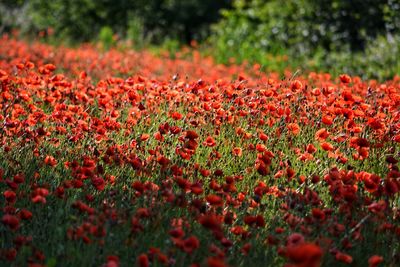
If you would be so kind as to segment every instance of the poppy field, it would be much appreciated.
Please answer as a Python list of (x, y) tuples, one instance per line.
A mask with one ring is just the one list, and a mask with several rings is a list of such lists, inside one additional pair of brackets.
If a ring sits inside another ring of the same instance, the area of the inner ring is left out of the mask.
[(182, 51), (174, 58), (115, 47), (106, 52), (93, 45), (83, 45), (73, 48), (22, 41), (3, 35), (0, 40), (0, 266), (141, 266), (210, 266), (270, 266), (303, 267), (332, 266), (399, 266), (400, 258), (400, 76), (387, 81), (365, 80), (345, 74), (335, 77), (325, 73), (300, 73), (287, 71), (284, 76), (264, 71), (260, 65), (220, 65), (194, 51)]

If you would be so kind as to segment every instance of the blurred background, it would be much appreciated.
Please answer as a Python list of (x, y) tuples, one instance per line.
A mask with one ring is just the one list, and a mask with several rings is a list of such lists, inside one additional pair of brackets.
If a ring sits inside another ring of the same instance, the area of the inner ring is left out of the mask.
[(212, 56), (217, 62), (226, 64), (237, 63), (260, 64), (265, 71), (283, 71), (288, 68), (309, 71), (325, 71), (335, 74), (344, 72), (364, 78), (388, 79), (400, 73), (400, 0), (198, 0), (21, 0), (0, 0), (0, 33), (11, 33), (17, 30), (21, 37), (34, 39), (41, 35), (43, 41), (58, 44), (76, 45), (82, 42), (100, 42), (107, 50), (123, 41), (138, 50), (157, 47), (174, 53), (184, 46), (194, 46), (204, 54)]

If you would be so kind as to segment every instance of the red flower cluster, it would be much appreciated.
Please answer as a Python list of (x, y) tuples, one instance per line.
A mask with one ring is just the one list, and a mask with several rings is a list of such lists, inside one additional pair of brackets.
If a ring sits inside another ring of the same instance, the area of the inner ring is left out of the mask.
[(0, 156), (0, 265), (4, 265), (55, 266), (172, 266), (253, 266), (278, 265), (306, 267), (346, 264), (361, 266), (394, 265), (399, 262), (400, 216), (398, 204), (400, 187), (400, 77), (381, 83), (343, 75), (335, 78), (327, 74), (310, 73), (293, 79), (289, 70), (284, 79), (273, 73), (265, 73), (245, 65), (221, 66), (193, 51), (183, 51), (174, 59), (157, 57), (148, 52), (136, 52), (121, 48), (103, 52), (89, 45), (73, 48), (55, 47), (35, 42), (30, 44), (3, 36), (0, 40)]

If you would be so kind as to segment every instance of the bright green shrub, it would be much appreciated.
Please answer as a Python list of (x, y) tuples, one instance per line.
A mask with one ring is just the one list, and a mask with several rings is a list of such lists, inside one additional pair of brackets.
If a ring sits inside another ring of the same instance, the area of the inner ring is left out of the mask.
[(103, 48), (107, 50), (115, 44), (114, 34), (112, 29), (108, 26), (105, 26), (101, 28), (98, 38), (99, 42), (102, 44)]
[[(400, 34), (400, 0), (288, 0), (284, 1), (274, 0), (235, 0), (232, 9), (223, 11), (221, 21), (213, 27), (213, 34), (209, 40), (209, 45), (213, 48), (213, 53), (219, 62), (229, 63), (232, 57), (241, 62), (245, 60), (260, 63), (270, 69), (275, 70), (288, 65), (304, 69), (313, 68), (336, 72), (347, 70), (356, 74), (361, 73), (360, 69), (365, 68), (369, 70), (362, 74), (372, 74), (380, 78), (395, 73), (397, 62), (393, 62), (390, 55), (397, 52), (398, 43), (391, 41), (391, 37)], [(276, 64), (276, 59), (271, 59), (270, 55), (288, 55), (290, 61), (286, 64)], [(385, 64), (385, 71), (375, 70), (374, 66)]]

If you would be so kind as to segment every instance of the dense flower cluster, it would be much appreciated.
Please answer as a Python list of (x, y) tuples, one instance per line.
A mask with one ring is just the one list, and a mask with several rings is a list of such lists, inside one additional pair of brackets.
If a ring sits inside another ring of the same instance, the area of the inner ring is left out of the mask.
[(400, 173), (398, 163), (400, 153), (400, 77), (381, 83), (343, 75), (336, 78), (326, 74), (311, 73), (303, 77), (289, 73), (285, 77), (261, 72), (258, 64), (250, 69), (243, 66), (220, 66), (194, 52), (177, 59), (157, 57), (145, 52), (111, 50), (103, 53), (92, 47), (65, 48), (36, 43), (30, 44), (3, 36), (0, 40), (0, 220), (0, 264), (39, 266), (212, 266), (293, 266), (300, 267), (353, 265), (358, 266), (383, 266), (400, 262), (400, 218), (399, 209)]

